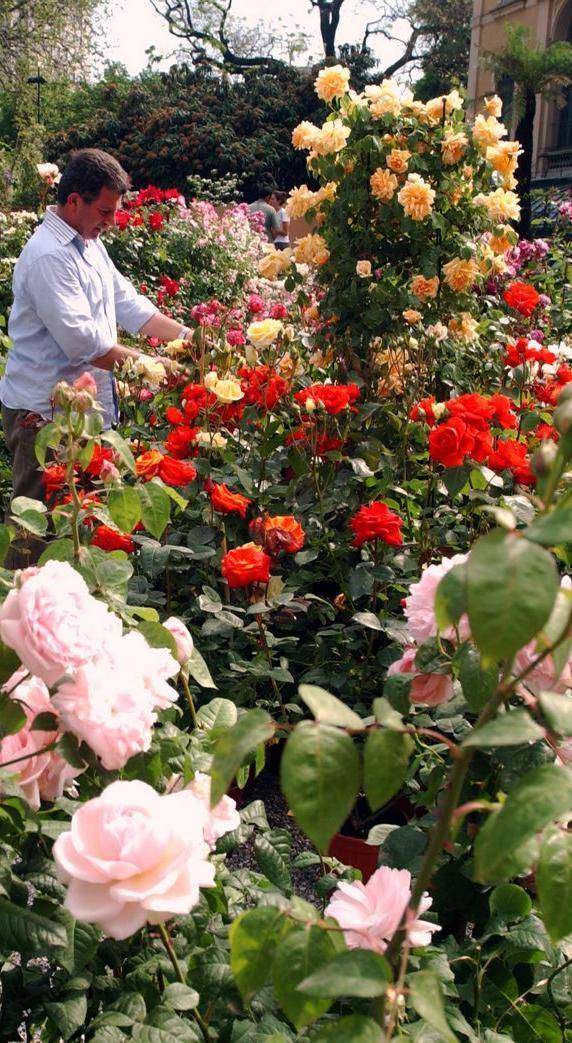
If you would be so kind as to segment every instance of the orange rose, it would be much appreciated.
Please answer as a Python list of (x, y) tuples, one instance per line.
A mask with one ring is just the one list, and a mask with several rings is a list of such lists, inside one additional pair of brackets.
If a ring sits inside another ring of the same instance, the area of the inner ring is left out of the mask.
[(248, 509), (252, 501), (245, 496), (239, 493), (233, 493), (224, 483), (218, 484), (213, 484), (209, 492), (212, 504), (215, 510), (221, 513), (238, 513), (244, 519)]
[(159, 450), (150, 450), (137, 457), (136, 462), (136, 470), (139, 477), (149, 480), (158, 474), (163, 460), (163, 456)]
[(271, 558), (259, 546), (251, 542), (229, 551), (222, 559), (221, 566), (221, 572), (231, 589), (244, 587), (254, 583), (267, 583), (270, 577)]
[(292, 516), (264, 517), (264, 545), (266, 550), (274, 556), (281, 550), (290, 553), (295, 553), (303, 547), (305, 540), (305, 533), (300, 523)]

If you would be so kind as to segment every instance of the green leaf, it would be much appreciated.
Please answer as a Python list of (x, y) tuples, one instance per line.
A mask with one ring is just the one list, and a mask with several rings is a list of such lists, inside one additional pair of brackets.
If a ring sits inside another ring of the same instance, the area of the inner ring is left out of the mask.
[(8, 950), (15, 950), (27, 955), (33, 956), (50, 951), (54, 948), (65, 948), (67, 944), (67, 934), (65, 925), (50, 916), (37, 913), (32, 909), (16, 905), (0, 896), (0, 934), (4, 948)]
[(123, 483), (121, 487), (110, 491), (108, 501), (108, 509), (112, 519), (118, 529), (125, 533), (131, 533), (142, 517), (142, 507), (140, 498), (136, 489)]
[(6, 525), (0, 523), (0, 565), (3, 565), (6, 554), (10, 545), (13, 529)]
[(49, 423), (42, 426), (37, 432), (34, 445), (34, 449), (36, 458), (41, 467), (45, 467), (47, 448), (56, 448), (62, 440), (63, 434), (58, 424), (54, 423)]
[(299, 990), (310, 996), (336, 998), (347, 996), (361, 998), (373, 998), (384, 994), (388, 983), (392, 978), (390, 966), (382, 956), (367, 949), (356, 949), (339, 953), (330, 961), (313, 973), (298, 985)]
[(452, 625), (457, 625), (462, 615), (467, 612), (467, 570), (466, 563), (457, 564), (445, 574), (438, 585), (435, 600), (435, 616), (440, 631), (445, 630)]
[(159, 540), (163, 534), (169, 522), (170, 516), (170, 498), (161, 486), (152, 481), (137, 487), (141, 506), (141, 519), (146, 529), (155, 539)]
[(299, 724), (289, 737), (281, 761), (281, 785), (290, 807), (300, 827), (320, 850), (324, 851), (335, 832), (343, 823), (354, 805), (360, 782), (360, 766), (358, 753), (351, 738), (343, 732), (329, 725), (306, 721)]
[(229, 700), (222, 698), (215, 698), (200, 708), (197, 713), (197, 726), (202, 730), (208, 733), (216, 729), (227, 729), (232, 727), (236, 724), (237, 718), (237, 709), (235, 704)]
[(553, 511), (549, 514), (539, 517), (529, 526), (523, 530), (522, 535), (528, 540), (550, 547), (562, 544), (568, 544), (572, 542), (572, 508), (566, 507)]
[(280, 943), (276, 952), (273, 965), (273, 981), (275, 993), (280, 1007), (298, 1030), (312, 1023), (328, 1010), (332, 1002), (329, 998), (316, 998), (307, 996), (298, 990), (298, 985), (308, 977), (310, 973), (334, 955), (335, 951), (334, 943), (329, 932), (324, 931), (317, 927), (312, 926), (308, 928), (291, 931)]
[(557, 942), (572, 933), (572, 833), (559, 828), (549, 831), (543, 839), (536, 871), (536, 883), (543, 919), (551, 940)]
[(490, 909), (492, 913), (510, 922), (520, 919), (529, 915), (532, 910), (532, 902), (526, 891), (518, 885), (510, 883), (506, 883), (498, 886), (492, 891), (489, 900)]
[(62, 1037), (66, 1041), (84, 1024), (87, 1013), (87, 996), (80, 993), (73, 993), (58, 1002), (45, 1002), (45, 1008), (49, 1018), (53, 1021)]
[(476, 877), (481, 882), (500, 880), (512, 876), (526, 868), (529, 852), (525, 850), (527, 843), (537, 832), (556, 819), (569, 814), (572, 809), (572, 777), (555, 765), (545, 764), (530, 771), (513, 787), (501, 809), (492, 813), (478, 834), (475, 845), (475, 859)]
[(321, 1030), (317, 1036), (313, 1037), (313, 1043), (382, 1043), (385, 1037), (379, 1025), (370, 1018), (360, 1015), (350, 1015), (336, 1020)]
[(470, 553), (467, 564), (467, 604), (472, 635), (484, 658), (490, 662), (510, 658), (539, 632), (549, 617), (559, 588), (558, 574), (552, 556), (541, 547), (521, 538), (516, 534), (499, 530), (479, 539)]
[(359, 731), (364, 729), (364, 722), (357, 714), (329, 692), (318, 686), (307, 684), (301, 684), (298, 689), (299, 696), (307, 705), (317, 721), (328, 724)]
[(358, 611), (352, 616), (352, 620), (367, 628), (379, 631), (382, 631), (382, 626), (377, 616), (372, 611)]
[(101, 440), (112, 446), (113, 450), (120, 461), (134, 474), (136, 474), (136, 467), (133, 455), (126, 441), (113, 429), (102, 431)]
[(177, 649), (175, 639), (169, 630), (161, 624), (156, 622), (142, 621), (137, 628), (143, 636), (151, 648), (166, 648), (176, 660), (177, 658)]
[(39, 559), (39, 564), (42, 565), (51, 560), (72, 562), (75, 554), (73, 540), (66, 538), (50, 541), (41, 555)]
[(560, 694), (549, 692), (542, 692), (539, 697), (539, 701), (544, 717), (551, 729), (563, 736), (572, 736), (572, 701), (569, 695)]
[(264, 986), (271, 974), (273, 958), (278, 944), (290, 927), (282, 911), (274, 907), (262, 906), (242, 914), (230, 925), (230, 962), (235, 981), (242, 996), (246, 1000)]
[(425, 1021), (439, 1032), (442, 1043), (458, 1043), (458, 1038), (451, 1030), (446, 1020), (441, 983), (437, 975), (429, 971), (420, 971), (408, 976), (407, 982), (409, 987), (409, 999), (414, 1009)]
[(25, 726), (27, 718), (22, 704), (9, 696), (6, 692), (0, 691), (0, 739), (18, 732)]
[(453, 666), (458, 674), (464, 696), (470, 709), (475, 713), (479, 713), (496, 689), (499, 679), (499, 671), (496, 665), (486, 670), (482, 669), (481, 657), (477, 649), (469, 643), (464, 643), (457, 650), (453, 658)]
[(292, 893), (292, 883), (287, 859), (272, 840), (272, 836), (267, 834), (262, 836), (257, 836), (254, 843), (254, 853), (259, 867), (268, 880), (281, 890), (288, 894)]
[(179, 982), (168, 984), (162, 996), (162, 1001), (175, 1010), (192, 1010), (197, 1007), (200, 999), (198, 992), (187, 985)]
[[(54, 732), (58, 730), (59, 726), (59, 719), (53, 712), (45, 711), (35, 716), (30, 727), (32, 730), (36, 730), (50, 732)], [(2, 712), (0, 708), (0, 720), (2, 720)]]
[(254, 709), (249, 711), (230, 729), (216, 740), (211, 770), (211, 807), (215, 806), (226, 792), (239, 768), (248, 755), (253, 752), (260, 743), (265, 743), (274, 733), (274, 725), (268, 713), (261, 709)]
[(186, 668), (197, 684), (204, 688), (217, 689), (217, 686), (213, 680), (205, 660), (196, 647), (194, 645), (192, 654), (185, 664)]
[(531, 717), (529, 713), (523, 708), (516, 708), (500, 714), (495, 718), (477, 729), (473, 729), (462, 743), (462, 747), (474, 747), (479, 748), (512, 746), (530, 742), (536, 742), (544, 738), (545, 732)]
[(516, 1009), (512, 1022), (513, 1039), (515, 1043), (562, 1043), (562, 1033), (557, 1020), (549, 1011), (539, 1005), (533, 1004), (526, 1004)]
[(410, 736), (402, 732), (386, 729), (369, 732), (366, 742), (364, 754), (364, 789), (372, 811), (376, 811), (390, 800), (400, 789), (404, 782), (414, 744)]

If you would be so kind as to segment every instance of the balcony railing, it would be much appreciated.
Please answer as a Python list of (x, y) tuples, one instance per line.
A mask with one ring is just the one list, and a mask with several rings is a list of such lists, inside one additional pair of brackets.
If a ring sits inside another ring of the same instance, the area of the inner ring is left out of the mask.
[(546, 178), (557, 178), (564, 177), (568, 178), (572, 177), (572, 145), (568, 147), (550, 150), (543, 153), (539, 156), (539, 169), (535, 177)]

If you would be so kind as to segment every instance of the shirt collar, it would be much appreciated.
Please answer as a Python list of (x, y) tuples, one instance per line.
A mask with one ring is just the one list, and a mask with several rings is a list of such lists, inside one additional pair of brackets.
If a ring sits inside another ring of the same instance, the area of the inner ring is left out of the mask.
[(46, 208), (44, 219), (44, 225), (55, 237), (62, 245), (66, 245), (72, 242), (77, 236), (78, 242), (82, 243), (81, 237), (77, 231), (65, 221), (57, 215), (56, 206), (50, 206)]

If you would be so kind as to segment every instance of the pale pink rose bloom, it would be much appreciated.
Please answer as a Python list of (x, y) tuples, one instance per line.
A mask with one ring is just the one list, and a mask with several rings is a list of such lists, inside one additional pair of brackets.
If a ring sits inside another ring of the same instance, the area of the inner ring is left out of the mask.
[(399, 674), (416, 674), (410, 688), (409, 695), (412, 702), (430, 706), (435, 706), (448, 701), (453, 695), (453, 684), (450, 675), (416, 673), (415, 658), (418, 649), (412, 646), (405, 649), (404, 653), (400, 659), (391, 664), (388, 670), (387, 676), (393, 676)]
[(30, 677), (22, 667), (6, 682), (3, 690), (9, 693), (13, 700), (20, 703), (26, 715), (26, 724), (19, 732), (7, 736), (0, 741), (0, 766), (17, 758), (26, 757), (5, 769), (14, 776), (31, 808), (38, 809), (42, 799), (52, 801), (61, 796), (65, 789), (71, 789), (74, 777), (80, 772), (69, 764), (55, 751), (39, 752), (58, 738), (58, 731), (31, 730), (31, 725), (37, 715), (46, 712), (54, 712), (46, 685), (38, 677)]
[(103, 482), (111, 482), (120, 478), (120, 472), (113, 462), (109, 460), (104, 460), (100, 469), (100, 477)]
[(562, 767), (568, 768), (572, 767), (572, 738), (559, 742), (554, 746), (556, 754), (556, 761), (555, 763)]
[(61, 834), (55, 842), (53, 852), (60, 878), (69, 885), (64, 905), (76, 919), (98, 925), (106, 935), (118, 940), (127, 938), (147, 923), (161, 923), (175, 915), (185, 915), (199, 902), (200, 888), (214, 886), (214, 869), (207, 860), (209, 851), (203, 836), (206, 814), (204, 804), (188, 791), (159, 796), (149, 785), (139, 781), (117, 781), (108, 786), (101, 796), (84, 803), (72, 817), (70, 831)]
[(0, 610), (0, 638), (6, 645), (14, 650), (27, 670), (51, 687), (65, 674), (92, 660), (105, 644), (121, 633), (121, 621), (108, 610), (106, 605), (92, 597), (83, 578), (66, 562), (50, 561), (40, 568), (30, 568), (16, 574), (16, 588), (10, 591)]
[(153, 726), (156, 720), (152, 702), (143, 686), (139, 674), (103, 658), (76, 670), (74, 675), (60, 684), (52, 700), (60, 716), (64, 729), (73, 733), (79, 741), (85, 741), (100, 759), (103, 767), (109, 770), (119, 770), (134, 755), (145, 751), (150, 747)]
[(83, 390), (88, 391), (95, 399), (98, 391), (96, 382), (94, 378), (90, 373), (86, 371), (75, 381), (73, 383), (73, 388), (79, 391)]
[[(325, 915), (335, 919), (343, 931), (348, 949), (362, 948), (384, 953), (389, 942), (400, 925), (411, 897), (411, 875), (409, 871), (381, 867), (372, 875), (367, 884), (340, 882), (325, 910)], [(432, 933), (441, 929), (435, 924), (417, 918), (408, 924), (407, 935), (413, 947), (430, 945)], [(432, 899), (425, 893), (420, 902), (418, 914), (426, 912), (432, 904)]]
[(173, 616), (165, 620), (163, 625), (171, 634), (174, 638), (177, 650), (177, 658), (180, 665), (184, 665), (192, 655), (193, 649), (193, 639), (187, 627), (181, 620)]
[(217, 840), (227, 833), (237, 829), (240, 824), (240, 816), (236, 808), (236, 801), (225, 794), (212, 810), (210, 806), (211, 788), (211, 778), (206, 774), (197, 772), (186, 790), (191, 792), (205, 805), (208, 815), (204, 831), (205, 841), (212, 850), (215, 846)]
[[(443, 558), (440, 564), (428, 566), (423, 573), (419, 582), (411, 586), (409, 595), (405, 600), (404, 612), (408, 622), (410, 635), (416, 643), (420, 644), (428, 639), (437, 635), (438, 631), (434, 608), (437, 589), (442, 578), (452, 568), (456, 565), (464, 563), (467, 559), (467, 554), (459, 554), (449, 558)], [(468, 623), (465, 617), (461, 617), (459, 629), (463, 639), (469, 636)], [(453, 636), (454, 631), (451, 627), (444, 636)]]
[(132, 630), (104, 649), (104, 655), (115, 668), (126, 669), (131, 673), (134, 689), (140, 688), (146, 693), (154, 709), (165, 709), (178, 699), (177, 690), (167, 683), (169, 679), (179, 674), (179, 663), (166, 648), (155, 648), (150, 646), (141, 633)]
[[(519, 688), (529, 692), (536, 696), (545, 691), (552, 691), (558, 693), (563, 693), (572, 687), (572, 659), (568, 660), (559, 676), (557, 676), (553, 658), (550, 654), (540, 661), (523, 680)], [(536, 641), (532, 641), (516, 654), (513, 669), (515, 675), (519, 674), (529, 667), (538, 657), (539, 651), (536, 645)]]

